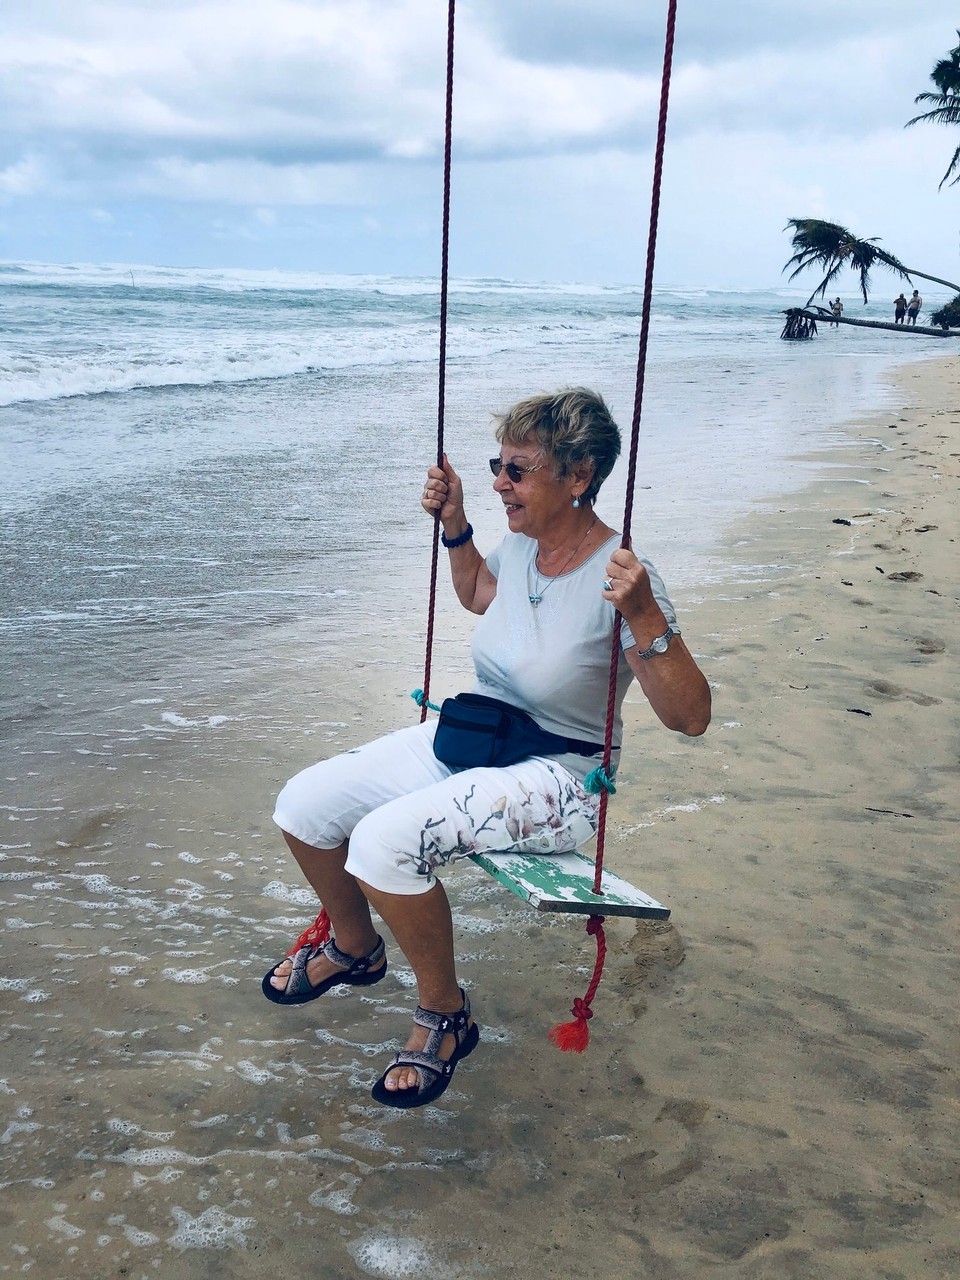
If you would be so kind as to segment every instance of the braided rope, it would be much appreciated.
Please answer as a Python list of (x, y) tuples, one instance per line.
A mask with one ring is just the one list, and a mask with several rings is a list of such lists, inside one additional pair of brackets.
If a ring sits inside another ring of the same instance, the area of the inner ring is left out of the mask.
[[(452, 144), (452, 114), (454, 75), (455, 0), (448, 0), (448, 15), (444, 155), (441, 266), (438, 395), (437, 466), (442, 466), (444, 450), (444, 434), (449, 246), (450, 200)], [(420, 723), (424, 722), (427, 716), (431, 674), (438, 573), (440, 520), (438, 511), (435, 516), (433, 530), (428, 615)]]

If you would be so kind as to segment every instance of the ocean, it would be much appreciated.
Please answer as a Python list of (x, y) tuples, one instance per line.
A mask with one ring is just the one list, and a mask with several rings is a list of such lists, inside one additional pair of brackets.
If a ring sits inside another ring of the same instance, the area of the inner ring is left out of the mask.
[[(363, 997), (395, 1030), (359, 1026), (341, 998), (283, 1022), (258, 994), (259, 978), (314, 913), (269, 821), (271, 798), (291, 771), (417, 714), (406, 693), (421, 681), (431, 529), (418, 504), (425, 469), (435, 456), (438, 298), (436, 281), (117, 266), (64, 266), (0, 263), (0, 488), (3, 781), (4, 1031), (3, 1187), (19, 1260), (51, 1276), (71, 1257), (72, 1274), (154, 1274), (174, 1252), (246, 1248), (291, 1218), (340, 1233), (360, 1270), (377, 1275), (410, 1274), (416, 1239), (400, 1258), (362, 1190), (373, 1169), (402, 1187), (464, 1157), (456, 1134), (434, 1119), (428, 1134), (407, 1142), (367, 1103), (365, 1090), (409, 1016), (408, 1001)], [(633, 539), (658, 564), (678, 605), (788, 567), (737, 562), (722, 537), (741, 513), (783, 506), (819, 466), (838, 422), (897, 402), (885, 376), (895, 364), (942, 354), (939, 344), (841, 328), (802, 345), (780, 342), (783, 308), (805, 300), (802, 290), (655, 290)], [(496, 451), (489, 414), (532, 392), (581, 383), (602, 392), (625, 430), (631, 418), (641, 295), (637, 288), (457, 279), (451, 286), (445, 448), (463, 478), (479, 546), (492, 547), (504, 524), (485, 460)], [(553, 968), (568, 964), (560, 924), (531, 924), (493, 888), (461, 876), (456, 908), (466, 977), (497, 960), (501, 930), (535, 931)], [(442, 585), (431, 691), (438, 697), (463, 687), (469, 626)], [(619, 528), (624, 464), (601, 494), (600, 514)], [(504, 1047), (515, 1032), (494, 1022), (488, 996), (485, 1037)], [(243, 1275), (274, 1274), (265, 1255)]]
[[(245, 668), (257, 652), (258, 635), (298, 629), (324, 662), (376, 632), (386, 612), (394, 643), (422, 632), (430, 529), (417, 504), (423, 472), (435, 453), (438, 296), (436, 281), (154, 268), (0, 264), (0, 300), (5, 320), (0, 358), (3, 578), (0, 628), (8, 665), (0, 714), (14, 739), (82, 704), (82, 725), (95, 728), (124, 695), (160, 678), (196, 689), (228, 662)], [(780, 342), (782, 309), (803, 296), (795, 291), (736, 293), (662, 289), (655, 296), (633, 531), (676, 591), (692, 589), (728, 572), (715, 558), (717, 539), (732, 518), (803, 481), (802, 453), (829, 438), (831, 424), (883, 400), (883, 373), (893, 361), (929, 356), (931, 343), (848, 329), (825, 330), (813, 344)], [(492, 545), (503, 525), (484, 460), (494, 451), (489, 414), (534, 391), (584, 383), (604, 393), (625, 431), (631, 418), (641, 295), (636, 289), (471, 280), (451, 284), (445, 440), (449, 457), (462, 472), (481, 545)], [(616, 528), (623, 503), (621, 463), (599, 507)]]

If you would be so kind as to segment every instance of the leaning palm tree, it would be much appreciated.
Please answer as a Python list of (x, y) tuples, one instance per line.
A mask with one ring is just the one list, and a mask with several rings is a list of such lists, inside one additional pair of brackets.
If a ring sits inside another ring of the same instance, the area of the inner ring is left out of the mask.
[[(947, 57), (938, 61), (930, 75), (938, 91), (922, 93), (915, 98), (916, 103), (932, 104), (933, 108), (909, 120), (905, 128), (921, 122), (951, 125), (960, 125), (960, 43), (955, 49), (950, 50)], [(939, 185), (940, 189), (956, 170), (960, 169), (960, 145), (958, 146)], [(950, 182), (950, 186), (960, 181), (960, 170)]]
[(826, 270), (826, 274), (804, 306), (809, 307), (817, 295), (822, 296), (843, 269), (849, 268), (859, 273), (861, 291), (866, 305), (870, 283), (870, 271), (879, 266), (885, 267), (909, 282), (914, 276), (960, 291), (959, 285), (905, 266), (895, 257), (879, 247), (876, 242), (877, 238), (859, 239), (841, 225), (815, 219), (790, 219), (785, 229), (793, 228), (792, 246), (795, 252), (785, 265), (784, 271), (794, 265), (794, 270), (789, 277), (790, 282), (813, 264)]

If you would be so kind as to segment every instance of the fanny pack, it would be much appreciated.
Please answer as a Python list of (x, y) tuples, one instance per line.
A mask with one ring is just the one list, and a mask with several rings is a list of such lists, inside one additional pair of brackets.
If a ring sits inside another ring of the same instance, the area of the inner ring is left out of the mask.
[(529, 714), (502, 701), (475, 693), (462, 693), (453, 698), (444, 699), (433, 743), (434, 754), (442, 763), (457, 769), (510, 765), (533, 756), (573, 753), (588, 756), (604, 752), (604, 744), (572, 739), (542, 729)]

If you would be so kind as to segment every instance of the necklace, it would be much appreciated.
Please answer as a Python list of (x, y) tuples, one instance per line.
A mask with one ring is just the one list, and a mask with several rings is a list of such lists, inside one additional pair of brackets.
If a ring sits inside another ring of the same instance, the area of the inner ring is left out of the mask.
[(582, 538), (557, 574), (548, 578), (541, 590), (540, 582), (541, 576), (538, 566), (539, 549), (534, 558), (533, 565), (536, 578), (536, 591), (528, 594), (529, 601), (535, 608), (539, 606), (545, 593), (557, 578), (562, 576), (582, 548), (597, 522), (597, 517), (595, 514), (593, 519)]

